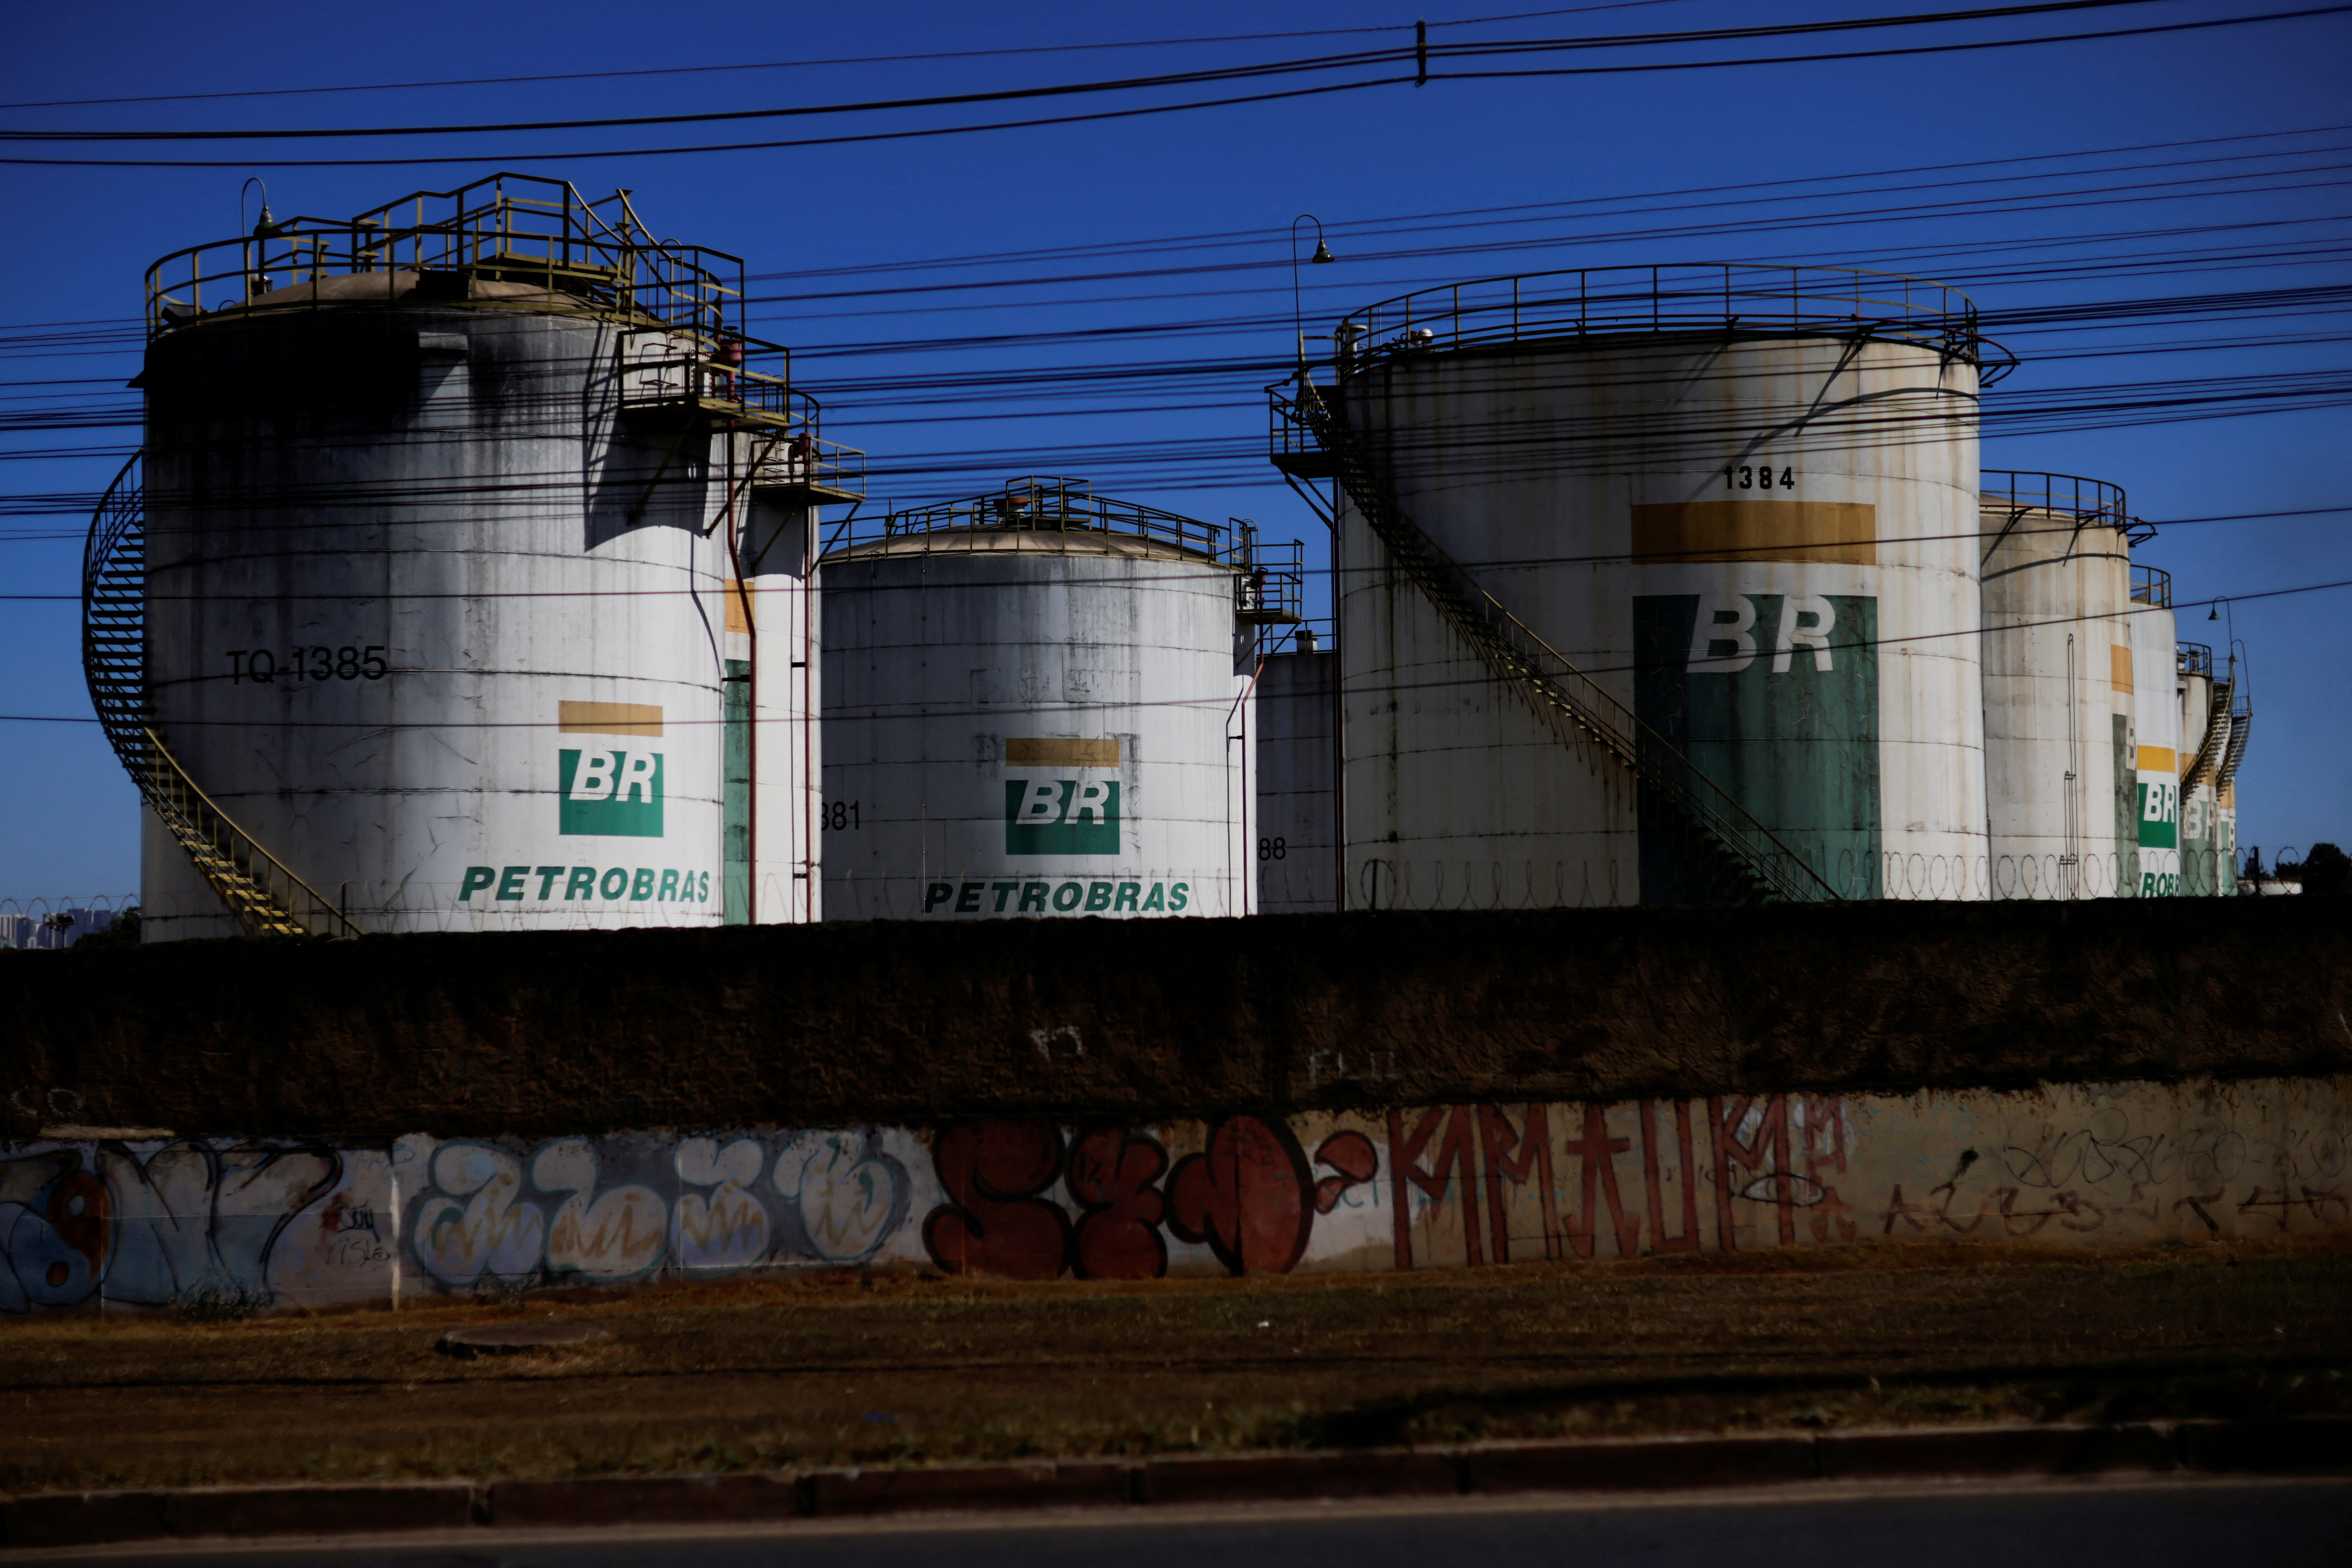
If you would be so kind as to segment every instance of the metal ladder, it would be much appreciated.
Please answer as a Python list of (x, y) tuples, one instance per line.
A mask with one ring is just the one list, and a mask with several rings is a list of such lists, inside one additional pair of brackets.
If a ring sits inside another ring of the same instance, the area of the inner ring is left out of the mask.
[(1666, 807), (1685, 831), (1685, 845), (1715, 859), (1745, 895), (1737, 901), (1837, 901), (1841, 896), (1820, 873), (1664, 739), (1525, 625), (1448, 557), (1407, 515), (1341, 416), (1324, 404), (1316, 386), (1302, 374), (1295, 400), (1276, 392), (1276, 415), (1302, 425), (1330, 459), (1333, 474), (1405, 576), (1418, 586), (1449, 626), (1573, 752), (1594, 747), (1629, 772), (1649, 801)]
[(105, 735), (146, 802), (248, 936), (358, 935), (358, 927), (240, 828), (205, 795), (165, 746), (156, 731), (145, 678), (145, 600), (144, 500), (140, 453), (132, 455), (96, 509), (86, 549), (82, 589), (84, 670), (90, 697)]

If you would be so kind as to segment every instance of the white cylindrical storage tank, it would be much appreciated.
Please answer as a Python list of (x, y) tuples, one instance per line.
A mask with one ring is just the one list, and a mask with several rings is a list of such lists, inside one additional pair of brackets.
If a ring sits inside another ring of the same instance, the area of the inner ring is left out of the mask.
[(1256, 686), (1258, 819), (1255, 831), (1260, 913), (1329, 910), (1337, 908), (1336, 799), (1334, 786), (1337, 766), (1333, 718), (1335, 651), (1318, 646), (1311, 631), (1302, 626), (1297, 642), (1263, 660)]
[[(1359, 312), (1343, 324), (1335, 403), (1372, 479), (1344, 482), (1338, 551), (1349, 906), (1502, 907), (1787, 898), (1981, 898), (1987, 895), (1977, 559), (1977, 352), (1972, 306), (1937, 285), (1843, 270), (1716, 266), (1619, 269), (1488, 280), (1412, 295)], [(1580, 718), (1552, 722), (1542, 692), (1475, 647), (1388, 538), (1402, 528), (1428, 543), (1461, 602), (1579, 706)], [(1364, 483), (1386, 491), (1402, 524), (1368, 516)]]
[(2170, 577), (2158, 568), (2133, 567), (2131, 638), (2134, 683), (2133, 790), (2137, 807), (2136, 895), (2142, 897), (2174, 896), (2179, 892), (2180, 866), (2179, 771), (2181, 709)]
[(2112, 731), (2113, 647), (2128, 634), (2130, 521), (2121, 487), (2071, 476), (1988, 470), (1981, 479), (1981, 586), (1984, 631), (1984, 739), (1991, 894), (1996, 899), (2063, 900), (2116, 896), (2121, 870), (2113, 823), (2116, 754)]
[(833, 547), (821, 561), (825, 919), (1238, 915), (1254, 910), (1255, 746), (1244, 658), (1256, 636), (1238, 619), (1240, 576), (1223, 530), (1160, 510), (1094, 497), (1076, 480), (1019, 479), (1000, 493), (889, 516), (877, 534)]
[[(151, 272), (144, 490), (145, 700), (170, 759), (222, 818), (342, 918), (297, 921), (316, 930), (392, 931), (714, 924), (749, 915), (725, 887), (727, 586), (745, 535), (799, 527), (798, 497), (737, 469), (743, 440), (814, 438), (801, 410), (740, 330), (740, 262), (647, 237), (619, 197), (591, 205), (562, 183), (504, 177), (446, 196), (408, 200), (340, 226), (300, 220), (258, 238), (182, 252)], [(252, 931), (163, 817), (148, 794), (142, 899), (150, 940)]]

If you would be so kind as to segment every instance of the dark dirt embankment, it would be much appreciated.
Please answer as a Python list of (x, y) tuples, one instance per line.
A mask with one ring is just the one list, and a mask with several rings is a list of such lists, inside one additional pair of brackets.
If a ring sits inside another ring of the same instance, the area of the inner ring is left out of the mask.
[(911, 922), (712, 931), (379, 938), (306, 945), (219, 942), (0, 957), (0, 1136), (27, 1136), (47, 1121), (257, 1134), (579, 1133), (650, 1126), (807, 1125), (1033, 1110), (1090, 1117), (1534, 1098), (1572, 1100), (1797, 1089), (1856, 1091), (2352, 1072), (2352, 900), (2231, 900), (1276, 917), (1252, 921)]
[[(1974, 1247), (1948, 1244), (1369, 1276), (1031, 1286), (931, 1278), (801, 1276), (654, 1289), (608, 1301), (457, 1302), (416, 1311), (210, 1323), (67, 1314), (10, 1324), (0, 1337), (0, 1385), (21, 1394), (26, 1417), (0, 1425), (0, 1491), (424, 1476), (527, 1477), (1454, 1443), (1504, 1438), (2336, 1414), (2352, 1407), (2346, 1300), (2352, 1258), (2223, 1247), (2061, 1256), (2023, 1247), (1990, 1266)], [(608, 1335), (572, 1350), (457, 1361), (434, 1349), (453, 1326), (478, 1322), (599, 1327)]]

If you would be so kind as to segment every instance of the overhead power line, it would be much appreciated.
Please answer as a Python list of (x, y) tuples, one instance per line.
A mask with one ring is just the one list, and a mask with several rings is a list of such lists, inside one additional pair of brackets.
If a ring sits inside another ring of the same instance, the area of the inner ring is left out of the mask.
[[(1413, 32), (1412, 22), (1361, 26), (961, 49), (940, 51), (538, 74), (25, 101), (0, 104), (0, 110), (240, 100), (444, 89), (479, 86), (507, 86), (774, 71), (868, 65), (884, 65), (1218, 45), (1222, 44)], [(1689, 3), (1685, 0), (1614, 0), (1609, 3), (1483, 17), (1428, 21), (1430, 28), (1453, 28), (1517, 20)]]
[(141, 130), (0, 129), (0, 141), (58, 142), (271, 140), (469, 134), (704, 123), (968, 105), (1244, 79), (1362, 65), (1539, 52), (1790, 37), (2146, 5), (2156, 0), (2042, 0), (2038, 4), (1835, 21), (1579, 38), (1542, 39), (1392, 48), (1093, 81), (814, 105), (652, 115), (367, 127)]
[(2246, 26), (2352, 12), (2352, 4), (2068, 34), (1822, 53), (1629, 64), (1430, 72), (1428, 59), (1540, 54), (1570, 49), (1730, 40), (2009, 16), (2148, 3), (2152, 0), (2055, 0), (2049, 4), (1770, 27), (1606, 37), (1450, 45), (1421, 50), (1382, 50), (1115, 80), (860, 102), (692, 114), (457, 126), (382, 127), (243, 132), (0, 131), (0, 142), (49, 142), (303, 139), (423, 135), (640, 126), (967, 106), (1227, 81), (1243, 81), (1397, 62), (1415, 65), (1413, 72), (1177, 102), (1034, 118), (730, 143), (348, 158), (134, 159), (6, 157), (0, 164), (125, 167), (351, 167), (694, 154), (870, 142), (1099, 121), (1273, 101), (1437, 79), (1511, 79), (1829, 62), (2037, 46)]

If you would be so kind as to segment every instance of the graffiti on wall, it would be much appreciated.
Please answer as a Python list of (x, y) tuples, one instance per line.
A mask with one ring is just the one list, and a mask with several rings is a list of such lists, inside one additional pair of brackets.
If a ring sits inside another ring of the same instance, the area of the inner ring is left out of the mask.
[(1037, 1117), (966, 1120), (940, 1127), (653, 1131), (541, 1140), (400, 1138), (388, 1146), (184, 1138), (0, 1146), (0, 1312), (225, 1306), (236, 1310), (667, 1279), (721, 1279), (776, 1268), (901, 1267), (1026, 1280), (1422, 1268), (1931, 1239), (2103, 1244), (2352, 1232), (2352, 1078), (2204, 1087), (2143, 1084), (1899, 1096), (1759, 1095), (1596, 1103), (1508, 1102), (1071, 1126)]
[[(1067, 1274), (1087, 1279), (1150, 1279), (1169, 1274), (1171, 1238), (1205, 1254), (1228, 1274), (1289, 1272), (1304, 1258), (1318, 1214), (1329, 1215), (1346, 1190), (1370, 1182), (1380, 1163), (1369, 1138), (1353, 1130), (1333, 1133), (1310, 1161), (1287, 1119), (1236, 1115), (1208, 1125), (1202, 1148), (1172, 1161), (1161, 1137), (1146, 1129), (1097, 1127), (1068, 1138), (1045, 1119), (963, 1122), (940, 1130), (932, 1148), (941, 1200), (923, 1220), (923, 1244), (929, 1259), (944, 1271), (1044, 1280)], [(1058, 1181), (1076, 1214), (1049, 1195)]]
[(911, 1196), (907, 1166), (885, 1149), (882, 1132), (869, 1130), (675, 1137), (661, 1133), (559, 1139), (527, 1147), (493, 1142), (403, 1140), (398, 1166), (415, 1174), (417, 1196), (407, 1227), (410, 1254), (430, 1279), (451, 1290), (512, 1290), (545, 1285), (609, 1285), (646, 1279), (662, 1270), (682, 1278), (716, 1279), (763, 1266), (854, 1264), (869, 1260), (902, 1225)]
[(329, 1145), (173, 1140), (161, 1142), (143, 1156), (121, 1142), (54, 1147), (28, 1156), (0, 1159), (0, 1312), (98, 1304), (145, 1307), (204, 1302), (246, 1310), (274, 1304), (283, 1266), (305, 1267), (313, 1254), (334, 1253), (357, 1262), (384, 1261), (372, 1237), (358, 1248), (333, 1241), (351, 1212), (334, 1205), (328, 1237), (289, 1236), (298, 1217), (334, 1192), (345, 1176), (346, 1156)]

